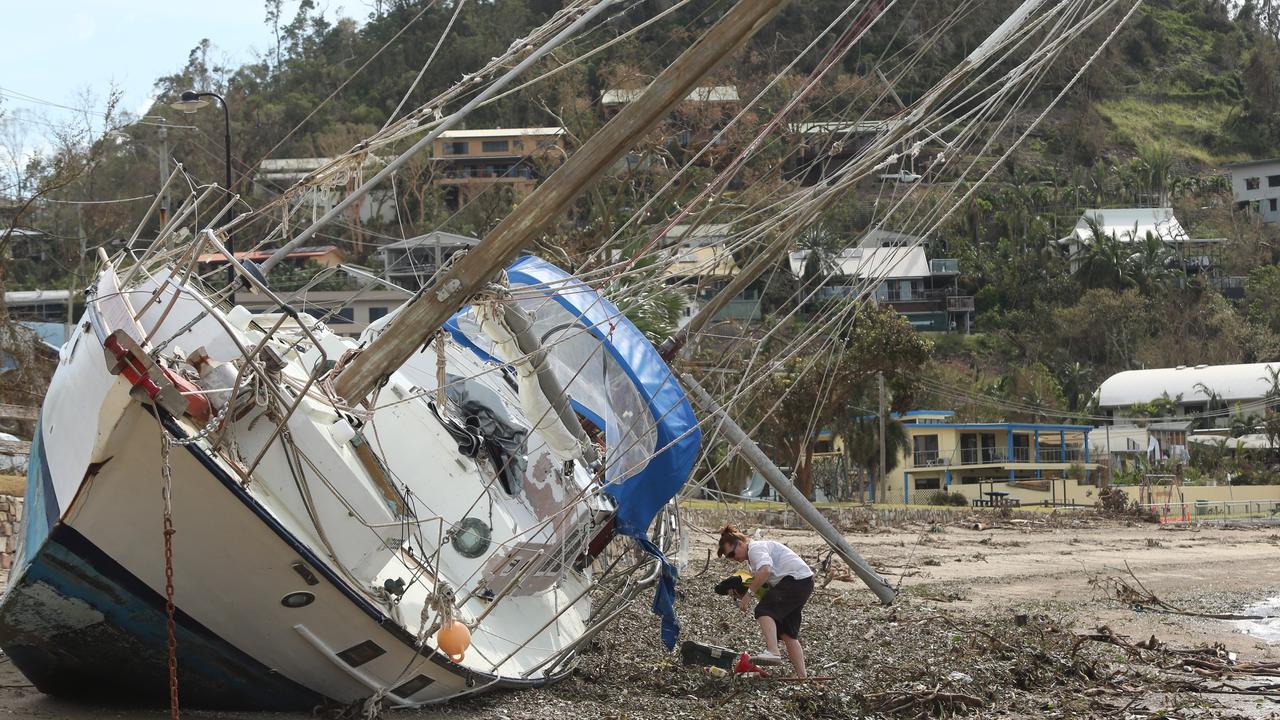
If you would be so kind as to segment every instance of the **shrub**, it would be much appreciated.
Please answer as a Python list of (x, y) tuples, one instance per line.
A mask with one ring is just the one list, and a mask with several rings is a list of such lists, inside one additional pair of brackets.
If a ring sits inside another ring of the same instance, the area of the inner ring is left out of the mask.
[(968, 506), (968, 500), (963, 494), (949, 492), (945, 490), (938, 490), (927, 497), (926, 504), (933, 506)]

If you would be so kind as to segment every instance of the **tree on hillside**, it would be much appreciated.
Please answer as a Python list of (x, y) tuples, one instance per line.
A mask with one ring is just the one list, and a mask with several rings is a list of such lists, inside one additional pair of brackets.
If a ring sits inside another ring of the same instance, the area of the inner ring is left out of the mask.
[(1099, 376), (1106, 376), (1115, 371), (1136, 368), (1139, 342), (1155, 332), (1156, 324), (1148, 308), (1147, 300), (1133, 288), (1120, 292), (1108, 289), (1098, 288), (1087, 291), (1076, 304), (1053, 312), (1053, 335), (1042, 339), (1048, 346), (1059, 345), (1069, 357), (1074, 357), (1098, 367)]
[(1067, 409), (1073, 412), (1080, 410), (1083, 404), (1081, 400), (1090, 395), (1093, 379), (1092, 369), (1076, 361), (1060, 369), (1058, 376), (1058, 381), (1067, 403)]
[(1114, 233), (1107, 233), (1098, 223), (1095, 218), (1085, 216), (1084, 220), (1088, 227), (1091, 237), (1089, 242), (1081, 249), (1077, 259), (1077, 267), (1074, 274), (1084, 286), (1091, 288), (1105, 288), (1118, 291), (1136, 285), (1131, 268), (1129, 247)]
[(1147, 191), (1153, 198), (1157, 207), (1168, 207), (1171, 176), (1176, 158), (1167, 146), (1158, 143), (1139, 147), (1138, 156), (1144, 171), (1144, 179)]
[(829, 340), (825, 347), (804, 348), (787, 341), (766, 349), (769, 356), (783, 349), (794, 353), (784, 359), (771, 360), (764, 354), (759, 367), (769, 368), (740, 411), (744, 427), (757, 429), (753, 433), (780, 463), (795, 466), (796, 485), (812, 498), (812, 461), (817, 433), (832, 426), (840, 418), (856, 412), (864, 413), (878, 372), (884, 373), (895, 411), (910, 409), (919, 382), (914, 377), (927, 360), (932, 343), (920, 336), (904, 318), (891, 309), (874, 305), (860, 306), (850, 327), (836, 336), (810, 341), (817, 346)]
[(1253, 48), (1242, 74), (1245, 92), (1245, 116), (1253, 128), (1263, 131), (1251, 134), (1259, 146), (1266, 146), (1275, 142), (1280, 134), (1280, 50), (1274, 37), (1262, 40)]
[(1141, 240), (1131, 243), (1130, 252), (1126, 260), (1129, 275), (1134, 283), (1144, 294), (1151, 295), (1167, 288), (1180, 271), (1176, 267), (1177, 256), (1161, 238), (1148, 231)]

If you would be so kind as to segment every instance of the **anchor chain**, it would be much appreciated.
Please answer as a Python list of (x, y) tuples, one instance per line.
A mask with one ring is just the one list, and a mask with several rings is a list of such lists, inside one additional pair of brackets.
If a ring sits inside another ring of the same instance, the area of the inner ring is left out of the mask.
[(171, 501), (172, 479), (170, 463), (170, 454), (171, 440), (167, 432), (162, 432), (161, 437), (162, 471), (163, 485), (162, 491), (163, 509), (166, 609), (169, 689), (171, 720), (180, 720), (177, 666), (177, 654), (174, 595), (172, 538), (175, 533), (172, 521), (172, 508)]

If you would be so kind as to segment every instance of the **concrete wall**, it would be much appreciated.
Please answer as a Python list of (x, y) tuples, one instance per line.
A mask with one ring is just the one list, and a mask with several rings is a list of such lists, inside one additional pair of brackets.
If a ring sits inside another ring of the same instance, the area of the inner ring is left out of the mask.
[[(1054, 491), (1040, 491), (1025, 487), (1019, 487), (997, 482), (994, 486), (983, 484), (982, 490), (994, 490), (1009, 493), (1009, 497), (1018, 499), (1022, 504), (1037, 504), (1055, 499), (1059, 503), (1067, 502), (1084, 505), (1092, 505), (1097, 502), (1099, 488), (1072, 480), (1057, 480), (1054, 484)], [(1212, 503), (1233, 502), (1280, 502), (1280, 485), (1246, 486), (1184, 486), (1182, 490), (1183, 502), (1194, 504), (1197, 500)], [(971, 500), (982, 497), (978, 485), (953, 485), (950, 491), (962, 494)], [(1168, 501), (1169, 495), (1167, 488), (1156, 487), (1154, 502), (1163, 503)], [(1139, 499), (1140, 486), (1118, 486), (1133, 499)], [(1172, 501), (1177, 502), (1176, 496)]]

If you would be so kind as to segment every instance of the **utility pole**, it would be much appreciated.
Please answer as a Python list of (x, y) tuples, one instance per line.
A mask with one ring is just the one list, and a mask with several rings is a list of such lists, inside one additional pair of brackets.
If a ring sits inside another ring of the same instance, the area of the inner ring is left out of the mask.
[(1110, 446), (1110, 420), (1104, 427), (1107, 449), (1107, 457), (1108, 461), (1107, 465), (1106, 486), (1109, 487), (1113, 484), (1113, 460), (1114, 456)]
[(879, 407), (879, 441), (880, 497), (880, 502), (887, 502), (887, 483), (886, 460), (886, 401), (884, 377), (883, 372), (877, 372)]
[(167, 181), (169, 177), (169, 148), (167, 140), (168, 134), (168, 129), (162, 125), (158, 131), (158, 137), (161, 145), (158, 160), (159, 179), (162, 198), (159, 208), (159, 226), (163, 227), (169, 218), (170, 210), (169, 197), (167, 189)]

